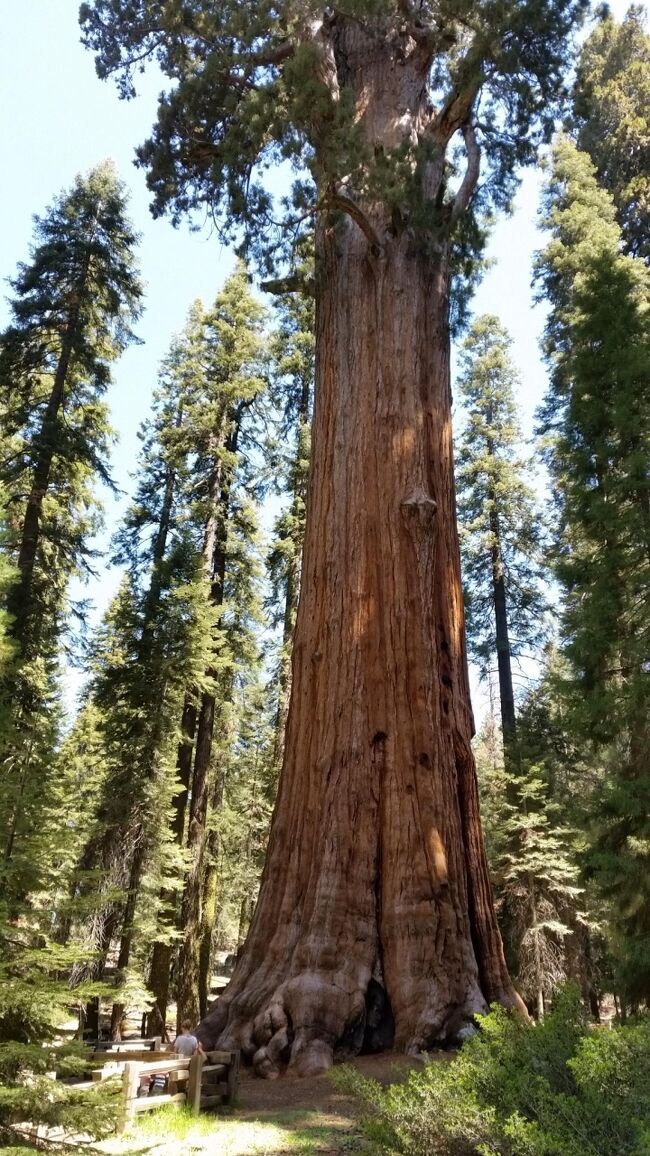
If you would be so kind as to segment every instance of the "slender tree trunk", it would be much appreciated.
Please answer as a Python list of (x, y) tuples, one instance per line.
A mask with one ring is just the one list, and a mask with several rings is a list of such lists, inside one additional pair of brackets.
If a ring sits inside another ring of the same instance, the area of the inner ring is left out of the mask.
[(533, 947), (535, 970), (536, 1007), (537, 1019), (541, 1021), (544, 1017), (545, 1012), (544, 989), (544, 976), (538, 930), (538, 919), (535, 882), (531, 875), (529, 879), (529, 891), (533, 940)]
[[(121, 983), (125, 971), (129, 966), (134, 934), (134, 926), (135, 914), (143, 872), (146, 861), (148, 846), (144, 830), (140, 825), (136, 835), (136, 846), (133, 852), (129, 877), (126, 902), (123, 913), (120, 946), (117, 963), (117, 983)], [(113, 1005), (111, 1018), (110, 1037), (113, 1041), (121, 1039), (121, 1027), (126, 1009), (124, 1003), (118, 999)]]
[(237, 941), (237, 954), (240, 951), (245, 941), (250, 923), (251, 915), (251, 904), (248, 896), (245, 894), (241, 901)]
[(480, 822), (474, 762), (453, 480), (448, 337), (448, 280), (445, 256), (386, 225), (378, 255), (348, 217), (322, 226), (318, 235), (316, 392), (308, 515), (284, 761), (259, 900), (245, 947), (227, 991), (198, 1030), (204, 1044), (241, 1047), (261, 1074), (274, 1076), (286, 1058), (299, 1075), (323, 1070), (340, 1046), (362, 1047), (367, 993), (373, 975), (381, 977), (395, 1022), (395, 1047), (418, 1051), (454, 1037), (462, 1025), (491, 1001), (517, 1002), (507, 971), (493, 908)]
[(20, 774), (17, 792), (12, 809), (4, 855), (6, 865), (11, 861), (18, 830), (18, 826), (23, 807), (23, 798), (25, 793), (33, 746), (33, 740), (30, 740), (26, 753), (20, 764)]
[(190, 695), (186, 695), (183, 710), (181, 725), (181, 740), (178, 748), (177, 765), (179, 788), (175, 798), (172, 826), (174, 838), (178, 845), (182, 845), (185, 833), (190, 786), (192, 774), (192, 763), (197, 722), (197, 712), (195, 703)]
[(218, 864), (219, 840), (216, 832), (213, 828), (208, 835), (206, 846), (206, 861), (203, 881), (201, 911), (198, 988), (200, 1018), (207, 1014), (211, 982), (213, 937), (217, 911), (218, 889)]
[[(240, 951), (245, 941), (249, 928), (254, 904), (253, 899), (247, 888), (241, 900), (237, 944), (237, 954)], [(243, 863), (246, 878), (248, 878), (252, 856), (252, 832), (251, 825), (249, 825), (246, 840)]]
[[(214, 727), (217, 714), (217, 699), (210, 690), (202, 693), (198, 714), (187, 847), (190, 853), (190, 865), (186, 878), (181, 907), (181, 924), (183, 940), (180, 950), (177, 983), (177, 1017), (179, 1026), (184, 1020), (199, 1021), (201, 1002), (208, 1003), (205, 988), (207, 963), (203, 962), (203, 996), (201, 996), (201, 945), (206, 929), (202, 927), (202, 895), (204, 883), (207, 827), (210, 800), (214, 793), (211, 764)], [(216, 445), (215, 465), (209, 488), (208, 517), (205, 528), (204, 553), (206, 567), (211, 578), (211, 602), (216, 608), (223, 604), (226, 569), (226, 546), (231, 488), (234, 471), (232, 464), (225, 471)], [(226, 439), (225, 449), (231, 464), (236, 456), (243, 408), (242, 403), (231, 417), (231, 427)], [(210, 670), (207, 674), (214, 678), (217, 672)]]
[[(219, 833), (213, 824), (207, 836), (202, 895), (200, 925), (199, 980), (198, 984), (200, 1016), (204, 1017), (207, 1013), (211, 976), (213, 938), (217, 912), (220, 844)], [(219, 813), (223, 804), (225, 785), (224, 763), (220, 763), (216, 771), (210, 803), (210, 811), (213, 816)]]
[[(278, 676), (279, 684), (273, 758), (274, 766), (281, 769), (291, 686), (291, 650), (298, 606), (303, 544), (303, 534), (294, 538), (294, 550), (287, 567), (283, 624), (283, 633)], [(301, 394), (294, 474), (294, 489), (292, 503), (293, 526), (300, 525), (300, 513), (306, 501), (307, 476), (300, 463), (305, 450), (305, 436), (309, 427), (310, 399), (309, 382), (305, 377)]]
[[(183, 846), (191, 777), (193, 745), (196, 728), (196, 708), (189, 694), (185, 699), (181, 727), (182, 738), (178, 748), (177, 765), (179, 784), (173, 803), (173, 817), (171, 825), (172, 837), (177, 846)], [(170, 974), (175, 945), (171, 940), (165, 939), (154, 942), (149, 971), (148, 986), (154, 997), (154, 1004), (147, 1016), (147, 1031), (149, 1035), (167, 1035), (166, 1019), (170, 988)], [(176, 892), (161, 892), (162, 907), (166, 914), (166, 922), (172, 927), (176, 925), (178, 916), (178, 902)]]
[[(501, 719), (506, 768), (514, 773), (520, 770), (520, 761), (517, 740), (517, 733), (512, 666), (512, 658), (509, 634), (508, 611), (505, 572), (501, 543), (501, 528), (497, 503), (499, 498), (493, 489), (490, 493), (490, 527), (492, 539), (491, 559), (492, 569), (492, 582)], [(490, 457), (494, 456), (494, 447), (488, 439), (488, 453)]]

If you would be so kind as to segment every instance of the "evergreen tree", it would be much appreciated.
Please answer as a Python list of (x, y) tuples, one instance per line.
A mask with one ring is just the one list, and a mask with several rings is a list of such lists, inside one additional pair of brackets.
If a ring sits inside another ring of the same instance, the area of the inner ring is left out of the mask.
[(616, 21), (607, 7), (603, 7), (597, 26), (583, 44), (579, 59), (574, 93), (573, 124), (579, 149), (588, 153), (595, 166), (598, 181), (613, 197), (625, 249), (631, 255), (641, 257), (650, 264), (650, 37), (645, 29), (646, 10), (644, 5), (632, 5), (621, 23)]
[[(5, 608), (7, 593), (15, 578), (14, 572), (4, 549), (8, 533), (4, 492), (0, 487), (0, 681), (4, 680), (14, 652), (14, 644), (10, 637), (10, 616)], [(5, 732), (8, 721), (6, 713), (7, 704), (2, 705), (0, 699), (0, 734)]]
[(546, 1001), (567, 977), (566, 938), (571, 935), (577, 900), (581, 894), (574, 833), (560, 820), (558, 804), (551, 798), (539, 768), (531, 767), (517, 781), (516, 806), (505, 804), (503, 822), (504, 845), (496, 863), (497, 886), (502, 894), (500, 911), (506, 944), (516, 942), (516, 961), (510, 961), (520, 990), (542, 1018)]
[[(196, 379), (188, 403), (184, 434), (196, 455), (188, 481), (193, 495), (191, 516), (201, 535), (204, 572), (217, 625), (212, 642), (212, 654), (205, 673), (210, 684), (200, 694), (185, 724), (190, 741), (182, 754), (191, 754), (191, 798), (186, 839), (188, 870), (183, 891), (180, 919), (183, 936), (176, 976), (179, 1020), (198, 1018), (199, 1006), (207, 1001), (207, 945), (201, 954), (201, 944), (211, 942), (215, 913), (214, 902), (203, 903), (209, 813), (219, 808), (223, 790), (223, 761), (213, 756), (214, 729), (223, 726), (231, 697), (240, 605), (236, 597), (233, 604), (235, 619), (228, 620), (228, 588), (238, 570), (241, 549), (234, 544), (241, 529), (246, 540), (251, 527), (241, 489), (250, 433), (246, 419), (257, 396), (264, 389), (262, 327), (265, 312), (250, 292), (246, 267), (240, 262), (203, 321), (204, 373)], [(229, 627), (236, 633), (229, 637)]]
[[(553, 126), (571, 32), (585, 6), (582, 0), (445, 0), (443, 4), (354, 0), (344, 9), (284, 0), (272, 8), (259, 0), (227, 0), (216, 9), (197, 0), (161, 0), (153, 19), (147, 0), (93, 0), (80, 8), (84, 39), (96, 52), (100, 74), (118, 73), (121, 91), (129, 96), (137, 70), (153, 58), (169, 79), (152, 136), (140, 151), (158, 212), (203, 210), (265, 262), (272, 250), (289, 259), (298, 233), (316, 222), (316, 393), (308, 513), (283, 768), (258, 908), (233, 981), (200, 1031), (203, 1041), (253, 1044), (257, 1071), (272, 1076), (287, 1048), (299, 1074), (328, 1067), (338, 1042), (352, 1033), (361, 1048), (366, 994), (381, 965), (398, 1047), (421, 1049), (454, 1036), (461, 1023), (492, 1001), (517, 1002), (506, 968), (490, 898), (473, 760), (454, 497), (449, 378), (449, 296), (460, 248), (472, 266), (477, 210), (509, 201), (516, 164), (532, 159)], [(266, 166), (282, 159), (303, 162), (280, 222), (261, 180)], [(486, 167), (479, 186), (482, 148)]]
[(594, 797), (594, 833), (589, 865), (602, 895), (611, 902), (610, 916), (624, 983), (630, 995), (647, 996), (650, 952), (650, 897), (648, 893), (650, 713), (650, 677), (648, 666), (650, 555), (650, 325), (648, 272), (643, 262), (621, 253), (621, 236), (610, 195), (598, 186), (592, 163), (569, 140), (557, 141), (546, 196), (546, 224), (552, 236), (539, 261), (539, 277), (551, 307), (546, 332), (546, 351), (551, 372), (549, 393), (542, 415), (547, 442), (547, 458), (557, 497), (556, 570), (565, 592), (563, 623), (564, 648), (569, 664), (566, 691), (576, 734), (606, 757), (607, 771), (599, 797)]
[(220, 941), (229, 946), (235, 943), (239, 949), (245, 940), (253, 911), (263, 867), (272, 807), (275, 795), (276, 771), (274, 752), (276, 737), (274, 712), (270, 708), (268, 690), (260, 678), (260, 671), (252, 667), (240, 681), (235, 691), (233, 704), (236, 717), (236, 730), (230, 747), (222, 810), (219, 819), (221, 858), (219, 869), (220, 899), (216, 933)]
[[(188, 683), (202, 684), (213, 621), (207, 599), (199, 546), (187, 506), (187, 449), (183, 443), (182, 422), (186, 400), (182, 343), (176, 342), (162, 368), (160, 388), (154, 399), (154, 417), (145, 430), (136, 498), (115, 541), (115, 560), (128, 565), (128, 575), (97, 639), (89, 698), (99, 713), (103, 758), (107, 770), (92, 833), (80, 860), (82, 896), (84, 876), (91, 870), (91, 889), (96, 886), (96, 872), (100, 872), (102, 883), (91, 925), (96, 953), (95, 975), (100, 974), (112, 939), (119, 934), (118, 977), (124, 992), (113, 1008), (112, 1033), (118, 1036), (128, 988), (134, 946), (142, 951), (142, 921), (136, 917), (144, 912), (150, 928), (155, 930), (161, 878), (168, 881), (166, 890), (178, 884), (184, 862), (169, 829), (178, 791), (176, 768), (180, 713)], [(150, 877), (155, 880), (153, 896), (145, 894)], [(143, 987), (140, 966), (136, 981)]]
[(4, 547), (15, 568), (15, 579), (7, 590), (5, 603), (14, 653), (11, 669), (2, 682), (0, 694), (8, 724), (0, 738), (3, 773), (0, 825), (3, 833), (6, 882), (11, 874), (16, 897), (24, 896), (32, 884), (28, 841), (39, 828), (41, 805), (47, 794), (47, 775), (56, 741), (59, 647), (66, 626), (68, 580), (88, 568), (89, 539), (98, 522), (92, 484), (109, 478), (106, 457), (110, 436), (104, 395), (110, 380), (110, 365), (133, 337), (130, 326), (139, 313), (141, 290), (134, 259), (135, 236), (126, 214), (126, 194), (109, 163), (80, 178), (35, 223), (35, 240), (30, 262), (21, 265), (13, 284), (12, 322), (0, 338), (0, 412), (2, 416), (0, 478), (6, 493), (9, 532)]
[(547, 674), (524, 701), (518, 716), (518, 759), (516, 767), (506, 767), (494, 720), (488, 717), (475, 743), (488, 850), (499, 920), (511, 973), (531, 1009), (541, 1018), (548, 1000), (568, 976), (579, 980), (587, 997), (593, 993), (595, 980), (582, 956), (590, 947), (590, 923), (585, 911), (585, 899), (579, 873), (579, 854), (584, 844), (571, 824), (579, 818), (565, 785), (578, 763), (566, 748), (556, 760), (552, 737), (560, 733), (548, 701), (550, 680)]
[(514, 397), (519, 378), (509, 356), (510, 339), (496, 316), (483, 315), (475, 321), (461, 349), (458, 387), (465, 409), (465, 423), (458, 444), (457, 491), (467, 608), (468, 642), (483, 677), (489, 677), (496, 655), (505, 755), (513, 770), (518, 762), (514, 687), (512, 661), (532, 654), (544, 637), (545, 601), (542, 590), (541, 542), (542, 534), (541, 514), (533, 492), (531, 464), (521, 457), (521, 436)]
[(126, 215), (126, 194), (108, 162), (77, 179), (71, 190), (62, 194), (42, 218), (35, 218), (35, 241), (30, 262), (21, 265), (13, 282), (12, 323), (0, 338), (0, 375), (3, 422), (3, 478), (10, 503), (18, 576), (9, 598), (13, 633), (24, 656), (37, 654), (47, 618), (48, 601), (58, 589), (53, 573), (61, 565), (64, 578), (84, 560), (84, 540), (71, 524), (78, 513), (80, 488), (88, 478), (109, 480), (106, 459), (108, 431), (103, 397), (110, 380), (110, 365), (133, 338), (130, 325), (138, 315), (142, 291), (135, 267), (134, 250), (137, 239)]

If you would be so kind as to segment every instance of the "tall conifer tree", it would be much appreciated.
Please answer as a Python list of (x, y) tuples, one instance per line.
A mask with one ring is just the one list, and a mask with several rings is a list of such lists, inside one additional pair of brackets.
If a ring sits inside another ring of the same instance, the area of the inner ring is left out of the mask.
[(392, 1004), (396, 1046), (418, 1048), (453, 1037), (463, 1022), (492, 1000), (515, 1001), (493, 914), (478, 812), (453, 490), (449, 376), (449, 299), (452, 256), (476, 234), (470, 209), (485, 156), (481, 196), (499, 206), (509, 199), (516, 164), (531, 159), (552, 126), (571, 30), (584, 7), (583, 0), (374, 4), (356, 0), (344, 9), (284, 0), (278, 5), (230, 0), (218, 7), (162, 0), (153, 14), (147, 0), (95, 0), (80, 9), (85, 42), (97, 52), (100, 74), (118, 73), (123, 93), (130, 95), (136, 70), (152, 57), (170, 79), (151, 139), (140, 151), (159, 212), (207, 207), (226, 232), (242, 234), (263, 262), (278, 240), (277, 219), (260, 174), (271, 161), (300, 158), (307, 166), (287, 199), (281, 249), (287, 257), (298, 229), (316, 219), (316, 394), (307, 525), (283, 768), (258, 907), (233, 981), (200, 1032), (204, 1041), (243, 1045), (262, 1074), (274, 1075), (287, 1051), (298, 1073), (318, 1072), (331, 1063), (337, 1043), (351, 1034), (362, 1047), (366, 995), (374, 972)]
[(575, 130), (578, 148), (588, 153), (595, 166), (599, 184), (610, 192), (614, 200), (626, 252), (650, 262), (650, 35), (646, 32), (647, 11), (644, 5), (633, 4), (620, 24), (605, 6), (595, 29), (583, 44), (579, 59), (574, 93), (572, 126)]
[(504, 748), (509, 771), (516, 771), (519, 760), (517, 745), (513, 660), (532, 654), (543, 639), (545, 601), (542, 589), (541, 545), (542, 535), (541, 516), (531, 484), (531, 465), (521, 457), (522, 437), (518, 422), (514, 392), (519, 380), (509, 354), (509, 338), (496, 316), (483, 315), (475, 321), (462, 347), (458, 387), (465, 409), (465, 422), (458, 446), (457, 488), (468, 614), (467, 623), (470, 651), (478, 661), (482, 676), (489, 677), (496, 657)]
[[(183, 865), (170, 833), (170, 812), (177, 794), (176, 765), (180, 714), (187, 684), (201, 685), (207, 663), (213, 619), (207, 600), (198, 538), (189, 515), (187, 487), (189, 449), (182, 430), (188, 404), (188, 379), (194, 371), (182, 341), (176, 341), (163, 365), (152, 420), (145, 426), (136, 495), (115, 540), (114, 560), (127, 566), (128, 574), (95, 644), (94, 671), (89, 690), (90, 700), (98, 712), (104, 762), (108, 768), (93, 831), (81, 859), (81, 889), (85, 871), (101, 872), (102, 886), (93, 919), (93, 939), (98, 958), (94, 969), (100, 972), (113, 938), (119, 935), (118, 976), (127, 980), (137, 930), (136, 917), (146, 876), (173, 879)], [(117, 1036), (124, 1006), (116, 1001), (111, 1031)], [(149, 899), (147, 916), (154, 922), (158, 898)], [(188, 327), (193, 334), (196, 309)]]
[(12, 322), (0, 337), (0, 479), (6, 491), (9, 533), (5, 546), (15, 568), (15, 579), (5, 594), (14, 653), (11, 676), (3, 679), (0, 694), (10, 724), (0, 739), (3, 772), (2, 821), (6, 864), (11, 864), (18, 894), (30, 886), (29, 877), (20, 878), (29, 856), (22, 855), (21, 846), (39, 826), (39, 809), (46, 792), (47, 769), (55, 741), (58, 649), (65, 628), (67, 587), (72, 575), (84, 572), (88, 561), (89, 539), (96, 523), (95, 481), (109, 481), (107, 454), (110, 432), (104, 395), (110, 382), (110, 366), (133, 337), (131, 326), (139, 312), (142, 291), (135, 264), (136, 237), (126, 214), (126, 193), (109, 163), (78, 179), (35, 224), (35, 239), (30, 262), (21, 265), (12, 285)]
[(650, 325), (648, 272), (643, 262), (621, 253), (621, 235), (610, 195), (598, 185), (592, 163), (568, 139), (557, 141), (546, 196), (546, 223), (552, 236), (538, 263), (540, 280), (551, 307), (546, 332), (546, 351), (551, 371), (550, 389), (542, 416), (548, 443), (547, 457), (558, 502), (557, 573), (565, 591), (563, 631), (570, 672), (567, 684), (574, 725), (584, 741), (607, 753), (608, 771), (595, 807), (591, 869), (603, 894), (608, 898), (624, 983), (629, 992), (646, 997), (650, 953), (649, 836), (650, 730), (650, 675), (648, 667), (650, 564)]
[(234, 660), (232, 640), (227, 637), (227, 590), (233, 576), (233, 535), (242, 506), (236, 492), (247, 441), (247, 413), (264, 386), (261, 330), (265, 311), (251, 294), (245, 266), (241, 262), (203, 319), (203, 375), (197, 378), (188, 400), (185, 436), (196, 455), (189, 481), (193, 493), (192, 516), (200, 530), (204, 572), (217, 624), (206, 674), (209, 685), (198, 695), (191, 729), (195, 732), (191, 771), (191, 798), (186, 837), (188, 868), (181, 905), (180, 924), (183, 936), (177, 971), (177, 1001), (180, 1019), (198, 1018), (199, 1000), (205, 1007), (207, 970), (201, 963), (201, 940), (211, 935), (214, 907), (206, 925), (207, 909), (203, 899), (209, 812), (218, 808), (223, 790), (224, 763), (212, 758), (214, 729), (223, 725), (223, 714), (230, 699)]

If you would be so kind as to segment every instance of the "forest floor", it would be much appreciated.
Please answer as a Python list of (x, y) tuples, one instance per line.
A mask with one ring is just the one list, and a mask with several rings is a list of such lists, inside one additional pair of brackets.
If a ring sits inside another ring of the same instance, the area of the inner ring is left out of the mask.
[[(241, 1079), (237, 1106), (221, 1114), (207, 1114), (194, 1118), (172, 1107), (149, 1113), (139, 1120), (134, 1130), (120, 1142), (115, 1141), (99, 1146), (110, 1156), (206, 1156), (218, 1152), (220, 1156), (331, 1156), (335, 1154), (360, 1152), (366, 1147), (358, 1122), (363, 1107), (356, 1098), (337, 1089), (328, 1075), (303, 1079), (284, 1078), (274, 1081), (259, 1080), (244, 1070)], [(353, 1063), (364, 1075), (386, 1084), (403, 1080), (411, 1068), (422, 1066), (419, 1060), (388, 1053), (357, 1058)]]

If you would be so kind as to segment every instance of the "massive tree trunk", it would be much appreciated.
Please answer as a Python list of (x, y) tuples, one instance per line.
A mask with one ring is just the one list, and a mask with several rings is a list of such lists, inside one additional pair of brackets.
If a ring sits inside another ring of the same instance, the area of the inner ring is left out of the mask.
[[(261, 1075), (275, 1076), (286, 1059), (298, 1075), (322, 1071), (340, 1054), (370, 1046), (366, 1009), (383, 987), (385, 1045), (416, 1051), (455, 1038), (460, 1028), (492, 1000), (516, 1003), (495, 919), (481, 830), (474, 763), (454, 496), (449, 372), (448, 263), (443, 201), (444, 149), (469, 106), (460, 96), (438, 121), (439, 150), (432, 130), (431, 163), (423, 165), (421, 193), (429, 202), (429, 228), (408, 227), (396, 209), (337, 195), (341, 216), (321, 219), (317, 236), (316, 385), (308, 514), (284, 760), (260, 895), (250, 932), (228, 989), (197, 1031), (204, 1044), (241, 1047)], [(344, 20), (334, 28), (333, 51), (338, 80), (355, 94), (360, 123), (374, 152), (395, 148), (429, 118), (426, 64), (412, 51)], [(472, 158), (455, 203), (461, 209), (472, 180)]]
[(273, 1074), (288, 1049), (299, 1073), (322, 1069), (350, 1034), (362, 1042), (366, 994), (372, 977), (382, 977), (395, 1021), (395, 1045), (417, 1050), (454, 1037), (460, 1027), (491, 1000), (514, 1001), (493, 912), (478, 811), (453, 489), (446, 270), (402, 233), (375, 258), (357, 226), (346, 220), (323, 231), (320, 240), (316, 400), (307, 537), (293, 660), (293, 685), (284, 764), (259, 903), (242, 957), (226, 994), (198, 1031), (204, 1042), (240, 1045), (263, 1074)]

